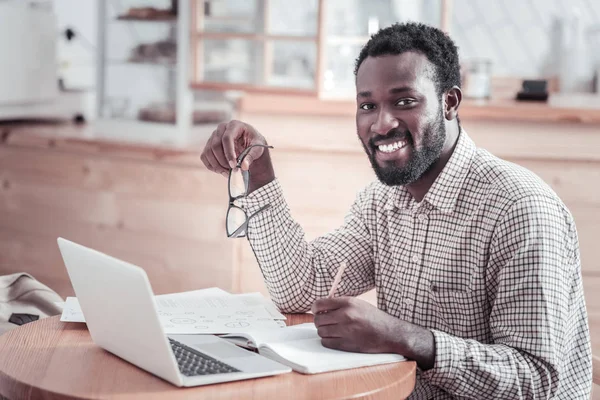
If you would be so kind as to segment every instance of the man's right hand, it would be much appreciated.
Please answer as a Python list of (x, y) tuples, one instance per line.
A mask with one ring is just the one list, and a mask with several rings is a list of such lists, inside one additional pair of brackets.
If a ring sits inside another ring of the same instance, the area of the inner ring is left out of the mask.
[[(201, 155), (201, 160), (208, 169), (227, 177), (230, 169), (236, 168), (238, 155), (251, 145), (259, 144), (266, 145), (266, 139), (255, 129), (250, 125), (240, 121), (233, 120), (227, 123), (221, 123), (209, 138)], [(274, 179), (274, 173), (268, 149), (258, 146), (251, 149), (244, 159), (241, 168), (250, 172), (250, 182), (249, 193), (265, 185)]]

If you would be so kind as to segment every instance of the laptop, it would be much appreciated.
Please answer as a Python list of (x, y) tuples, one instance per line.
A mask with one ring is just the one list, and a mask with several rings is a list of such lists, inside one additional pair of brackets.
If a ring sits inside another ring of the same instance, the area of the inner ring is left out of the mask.
[(276, 375), (291, 372), (290, 368), (253, 352), (241, 348), (214, 335), (166, 335), (158, 317), (154, 295), (145, 271), (141, 268), (62, 238), (58, 238), (58, 245), (71, 281), (85, 318), (92, 339), (97, 345), (136, 366), (177, 386), (189, 387)]

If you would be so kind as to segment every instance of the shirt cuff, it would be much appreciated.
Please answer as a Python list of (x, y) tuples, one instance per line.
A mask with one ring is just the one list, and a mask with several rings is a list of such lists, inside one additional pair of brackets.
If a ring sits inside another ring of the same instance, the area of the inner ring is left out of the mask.
[(248, 195), (235, 201), (235, 205), (244, 209), (249, 216), (253, 214), (266, 205), (274, 206), (274, 205), (283, 199), (283, 192), (278, 180), (274, 179), (273, 181), (257, 189)]
[(432, 369), (422, 372), (422, 377), (426, 379), (432, 384), (443, 388), (448, 391), (454, 391), (459, 389), (460, 385), (460, 380), (458, 377), (462, 366), (465, 360), (468, 349), (465, 340), (448, 334), (444, 332), (432, 329), (436, 346), (434, 367)]

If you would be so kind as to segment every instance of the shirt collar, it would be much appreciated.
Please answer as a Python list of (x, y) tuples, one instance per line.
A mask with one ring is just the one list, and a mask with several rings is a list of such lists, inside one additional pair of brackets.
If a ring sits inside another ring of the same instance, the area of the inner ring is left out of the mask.
[[(442, 171), (436, 179), (421, 203), (427, 203), (444, 213), (448, 213), (454, 210), (457, 200), (465, 180), (467, 176), (476, 151), (476, 146), (464, 130), (461, 129), (457, 144), (450, 158)], [(417, 203), (412, 196), (404, 186), (395, 186), (390, 201), (386, 205), (387, 209), (397, 208), (404, 209), (412, 209), (417, 207)]]

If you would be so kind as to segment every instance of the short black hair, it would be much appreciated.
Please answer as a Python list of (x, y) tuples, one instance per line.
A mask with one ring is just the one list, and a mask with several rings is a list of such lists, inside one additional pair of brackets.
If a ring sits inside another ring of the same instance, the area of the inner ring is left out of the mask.
[(405, 23), (397, 23), (380, 30), (372, 36), (362, 49), (356, 61), (354, 73), (356, 77), (360, 66), (367, 57), (375, 57), (387, 55), (398, 55), (410, 51), (415, 51), (424, 54), (433, 65), (435, 69), (434, 79), (436, 83), (438, 94), (442, 94), (454, 86), (460, 87), (461, 83), (460, 68), (458, 53), (458, 48), (449, 36), (439, 29), (422, 23), (407, 22)]

